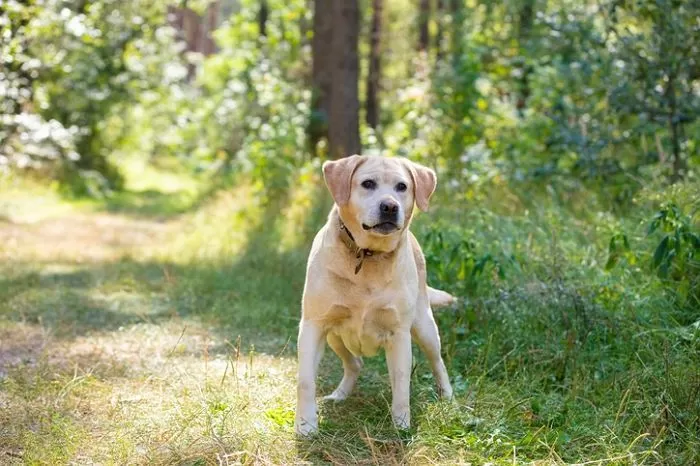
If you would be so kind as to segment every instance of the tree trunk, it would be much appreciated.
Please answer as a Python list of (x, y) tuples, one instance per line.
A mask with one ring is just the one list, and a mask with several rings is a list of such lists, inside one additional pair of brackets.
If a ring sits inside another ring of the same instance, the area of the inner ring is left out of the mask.
[(671, 140), (673, 159), (673, 171), (670, 179), (673, 184), (683, 179), (686, 166), (685, 162), (682, 158), (681, 149), (681, 133), (680, 129), (681, 124), (677, 109), (677, 103), (675, 91), (675, 79), (676, 77), (674, 73), (669, 73), (668, 84), (666, 92), (670, 105), (670, 109), (668, 117)]
[(378, 125), (379, 115), (379, 110), (378, 95), (381, 75), (380, 66), (381, 19), (383, 6), (381, 0), (373, 0), (373, 6), (372, 21), (370, 35), (370, 52), (369, 69), (367, 79), (366, 114), (366, 121), (369, 126), (376, 129)]
[(260, 8), (259, 12), (258, 19), (259, 32), (260, 36), (266, 36), (266, 25), (269, 14), (268, 3), (267, 5), (267, 0), (261, 0)]
[(451, 53), (454, 62), (462, 54), (463, 42), (463, 23), (464, 19), (463, 2), (462, 0), (450, 0), (451, 30)]
[(530, 95), (529, 76), (531, 72), (531, 68), (524, 57), (524, 53), (530, 36), (534, 18), (535, 10), (535, 0), (525, 0), (519, 14), (518, 37), (518, 43), (520, 50), (520, 57), (522, 61), (520, 65), (520, 75), (518, 79), (518, 99), (516, 105), (518, 112), (522, 114), (525, 109), (527, 101)]
[(333, 58), (332, 52), (333, 40), (333, 0), (314, 0), (312, 51), (312, 90), (311, 115), (307, 132), (312, 153), (316, 156), (316, 147), (320, 139), (328, 137), (328, 123), (330, 111)]
[(359, 110), (358, 87), (359, 69), (358, 48), (359, 26), (359, 9), (358, 0), (334, 0), (333, 5), (332, 78), (329, 126), (329, 137), (330, 155), (334, 158), (340, 158), (361, 152), (359, 133)]
[(420, 0), (419, 15), (418, 21), (419, 23), (419, 38), (418, 49), (421, 51), (427, 51), (429, 44), (429, 31), (430, 9), (430, 0)]
[(203, 40), (202, 53), (206, 56), (213, 54), (217, 51), (216, 43), (213, 38), (213, 32), (217, 29), (219, 18), (220, 1), (213, 1), (208, 6), (205, 15), (202, 19), (206, 26), (204, 33)]
[(444, 34), (444, 24), (445, 18), (446, 0), (437, 0), (436, 11), (436, 33), (435, 37), (434, 46), (436, 53), (436, 60), (440, 61), (443, 55), (442, 45)]
[(673, 158), (673, 172), (670, 180), (675, 183), (682, 180), (684, 178), (684, 174), (686, 167), (685, 162), (682, 158), (680, 146), (680, 124), (672, 118), (669, 118), (670, 122), (671, 135)]

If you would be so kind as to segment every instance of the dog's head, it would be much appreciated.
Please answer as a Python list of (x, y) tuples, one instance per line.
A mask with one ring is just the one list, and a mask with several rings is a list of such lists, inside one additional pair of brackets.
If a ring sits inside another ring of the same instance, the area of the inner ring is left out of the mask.
[(413, 211), (414, 204), (424, 211), (428, 209), (430, 198), (436, 187), (436, 176), (433, 170), (403, 158), (396, 157), (354, 156), (325, 162), (323, 166), (324, 178), (333, 198), (339, 209), (342, 220), (350, 228), (359, 247), (381, 250), (392, 250), (396, 245), (399, 238), (409, 225)]

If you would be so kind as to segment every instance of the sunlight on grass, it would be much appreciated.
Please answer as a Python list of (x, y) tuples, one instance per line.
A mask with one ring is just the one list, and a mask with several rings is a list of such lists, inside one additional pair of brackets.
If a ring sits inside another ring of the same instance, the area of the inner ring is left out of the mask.
[(57, 185), (43, 181), (39, 181), (6, 174), (0, 172), (0, 223), (5, 222), (28, 224), (37, 222), (54, 217), (58, 217), (70, 214), (79, 209), (80, 203), (69, 202), (61, 197), (57, 190)]
[(194, 193), (200, 188), (199, 183), (197, 179), (193, 177), (192, 173), (177, 165), (175, 161), (169, 161), (171, 166), (163, 168), (155, 166), (143, 157), (129, 156), (124, 155), (120, 158), (119, 163), (120, 169), (126, 180), (125, 188), (130, 191), (143, 191), (154, 190), (163, 193), (169, 194), (183, 192)]
[(256, 228), (262, 221), (262, 208), (253, 188), (244, 184), (232, 190), (219, 193), (206, 205), (186, 218), (179, 232), (170, 242), (163, 244), (156, 248), (162, 258), (166, 260), (181, 264), (201, 261), (205, 262), (229, 259), (244, 248), (249, 238), (248, 233)]
[[(24, 459), (31, 461), (64, 461), (69, 458), (90, 458), (94, 461), (114, 461), (123, 460), (159, 463), (225, 455), (231, 448), (252, 451), (265, 449), (266, 442), (277, 444), (285, 437), (291, 442), (291, 430), (288, 421), (293, 404), (293, 365), (287, 359), (242, 350), (191, 322), (165, 325), (140, 324), (116, 332), (100, 332), (68, 341), (45, 335), (40, 356), (9, 371), (3, 383), (6, 395), (0, 413), (3, 424), (10, 421), (11, 413), (21, 410), (27, 414), (11, 422), (12, 430), (29, 428), (23, 436), (5, 437), (11, 448), (22, 450)], [(33, 431), (30, 426), (35, 415), (40, 420), (42, 428)], [(68, 447), (63, 443), (66, 438), (73, 439)], [(106, 432), (101, 426), (115, 426)]]
[[(276, 220), (279, 222), (278, 228), (281, 233), (281, 237), (277, 247), (278, 252), (290, 251), (296, 248), (305, 248), (310, 245), (301, 243), (307, 241), (315, 235), (318, 225), (310, 220), (317, 220), (326, 216), (332, 205), (326, 191), (325, 184), (321, 172), (320, 163), (308, 163), (298, 172), (290, 183), (289, 198), (286, 206)], [(319, 203), (319, 198), (323, 201)]]
[[(476, 209), (466, 208), (474, 200), (437, 198), (436, 208), (417, 217), (414, 228), (426, 248), (432, 281), (470, 299), (463, 310), (437, 313), (444, 351), (457, 396), (454, 403), (437, 401), (428, 365), (417, 349), (412, 384), (413, 430), (398, 433), (390, 420), (390, 388), (383, 357), (367, 359), (356, 392), (343, 403), (320, 403), (320, 434), (310, 440), (295, 440), (292, 427), (295, 403), (295, 340), (306, 256), (311, 239), (326, 217), (329, 201), (316, 163), (307, 165), (281, 194), (245, 183), (212, 194), (195, 206), (155, 220), (137, 209), (110, 213), (108, 201), (65, 209), (31, 224), (3, 224), (0, 233), (5, 240), (0, 275), (0, 462), (61, 464), (72, 463), (139, 464), (259, 464), (324, 463), (351, 464), (573, 464), (652, 464), (663, 462), (663, 448), (688, 445), (684, 458), (693, 459), (693, 388), (686, 370), (694, 364), (693, 353), (671, 351), (696, 344), (693, 321), (669, 330), (669, 307), (662, 283), (633, 272), (600, 272), (610, 232), (626, 226), (611, 216), (599, 215), (595, 229), (584, 211), (564, 209), (554, 198), (538, 202), (508, 190), (503, 200), (495, 192)], [(319, 396), (333, 390), (343, 371), (330, 350), (320, 365)], [(487, 253), (508, 268), (502, 277), (488, 262), (482, 276), (464, 269)], [(516, 215), (487, 207), (517, 195), (521, 199)], [(446, 243), (440, 247), (429, 234), (438, 227)], [(0, 194), (0, 199), (29, 198), (27, 193)], [(463, 236), (469, 243), (449, 243)], [(56, 206), (65, 201), (49, 196)]]

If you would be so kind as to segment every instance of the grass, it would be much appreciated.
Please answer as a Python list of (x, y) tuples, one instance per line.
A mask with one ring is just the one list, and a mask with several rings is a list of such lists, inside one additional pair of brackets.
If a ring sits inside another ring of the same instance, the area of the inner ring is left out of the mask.
[[(321, 434), (310, 440), (296, 440), (292, 427), (295, 403), (295, 344), (304, 267), (310, 241), (331, 206), (314, 164), (301, 169), (285, 190), (269, 192), (247, 183), (216, 189), (180, 174), (153, 172), (127, 185), (128, 191), (102, 201), (70, 202), (49, 188), (22, 179), (3, 184), (0, 199), (0, 464), (287, 464), (291, 463), (384, 464), (692, 464), (700, 462), (700, 314), (691, 288), (680, 301), (677, 282), (660, 279), (643, 266), (655, 241), (640, 234), (658, 202), (651, 192), (627, 215), (616, 214), (589, 192), (576, 196), (519, 193), (499, 185), (488, 189), (488, 199), (439, 191), (434, 212), (416, 218), (415, 230), (425, 245), (433, 284), (463, 295), (463, 304), (438, 316), (448, 368), (457, 394), (454, 404), (436, 400), (427, 363), (418, 353), (412, 383), (413, 429), (397, 433), (389, 417), (390, 393), (383, 357), (367, 360), (356, 392), (343, 404), (321, 404)], [(609, 235), (620, 230), (627, 232), (638, 254), (612, 270), (604, 271)], [(340, 363), (328, 351), (321, 368), (320, 393), (330, 392), (341, 377)], [(697, 189), (669, 193), (697, 206)]]

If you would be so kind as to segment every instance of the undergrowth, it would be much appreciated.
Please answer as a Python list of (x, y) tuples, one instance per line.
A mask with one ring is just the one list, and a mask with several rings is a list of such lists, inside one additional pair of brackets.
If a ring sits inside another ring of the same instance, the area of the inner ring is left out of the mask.
[[(94, 463), (117, 464), (287, 464), (291, 463), (430, 464), (694, 464), (700, 462), (700, 328), (697, 259), (683, 242), (684, 261), (671, 261), (666, 275), (655, 266), (654, 254), (667, 231), (648, 231), (658, 212), (672, 201), (687, 231), (698, 233), (698, 191), (693, 185), (644, 189), (625, 210), (607, 205), (592, 191), (580, 190), (575, 195), (553, 182), (548, 189), (493, 184), (474, 190), (442, 187), (435, 197), (431, 213), (419, 215), (412, 225), (427, 255), (430, 284), (460, 296), (459, 304), (437, 314), (446, 362), (457, 395), (454, 404), (436, 400), (428, 364), (417, 350), (412, 383), (413, 429), (398, 433), (389, 420), (390, 391), (383, 357), (367, 360), (356, 392), (343, 404), (322, 404), (320, 434), (311, 440), (295, 440), (292, 427), (295, 399), (295, 344), (306, 257), (312, 238), (331, 206), (316, 163), (310, 163), (275, 190), (239, 181), (231, 188), (194, 192), (189, 184), (182, 204), (163, 203), (163, 217), (152, 186), (135, 187), (128, 196), (81, 205), (63, 202), (37, 187), (25, 188), (28, 197), (44, 195), (46, 213), (23, 211), (20, 190), (3, 191), (0, 284), (0, 462), (38, 464)], [(81, 246), (70, 256), (51, 248), (55, 226), (73, 223), (81, 217)], [(341, 365), (329, 351), (322, 363), (319, 394), (330, 392), (341, 377)], [(116, 234), (108, 237), (101, 223), (118, 219)], [(624, 235), (623, 248), (611, 247), (611, 238)], [(50, 215), (52, 202), (63, 207), (58, 216)]]

